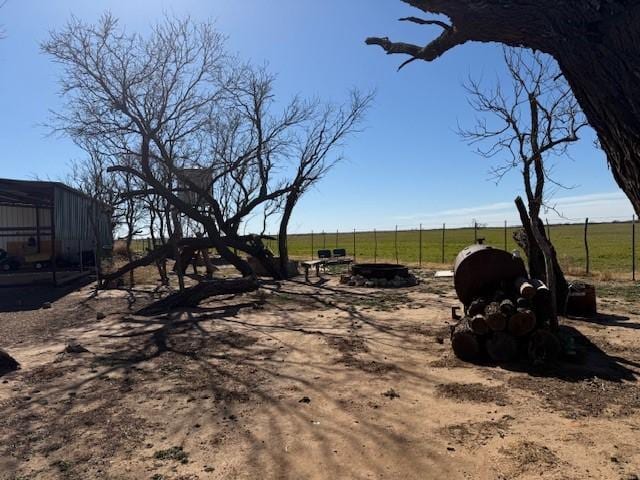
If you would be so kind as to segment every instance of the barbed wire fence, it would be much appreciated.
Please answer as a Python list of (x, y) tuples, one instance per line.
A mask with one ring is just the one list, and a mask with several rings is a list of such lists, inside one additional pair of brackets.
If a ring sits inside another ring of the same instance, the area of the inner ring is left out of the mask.
[[(520, 248), (513, 238), (513, 233), (521, 228), (520, 223), (498, 222), (484, 222), (474, 220), (467, 224), (444, 223), (439, 227), (419, 225), (397, 225), (392, 228), (358, 230), (357, 228), (328, 231), (289, 234), (287, 242), (290, 256), (301, 259), (318, 258), (318, 250), (345, 249), (357, 262), (368, 262), (403, 263), (420, 267), (431, 265), (450, 265), (459, 251), (470, 244), (483, 243), (510, 251)], [(556, 248), (561, 266), (577, 274), (607, 273), (623, 275), (635, 281), (637, 274), (637, 259), (636, 216), (615, 218), (607, 217), (591, 217), (584, 219), (565, 219), (566, 223), (545, 223), (547, 234)], [(268, 235), (272, 238), (266, 240), (267, 247), (278, 255), (278, 235)]]

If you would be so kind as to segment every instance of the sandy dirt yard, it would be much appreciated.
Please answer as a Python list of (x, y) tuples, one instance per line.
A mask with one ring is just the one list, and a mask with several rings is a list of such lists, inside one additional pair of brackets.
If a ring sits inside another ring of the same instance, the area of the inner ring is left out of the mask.
[[(640, 304), (635, 287), (603, 289), (599, 305), (602, 315), (592, 320), (563, 320), (564, 329), (575, 336), (577, 356), (551, 371), (533, 372), (462, 363), (451, 354), (449, 341), (450, 307), (457, 304), (450, 279), (434, 279), (431, 271), (421, 271), (422, 284), (414, 288), (374, 290), (340, 286), (335, 277), (313, 286), (294, 281), (267, 285), (256, 293), (211, 301), (197, 309), (150, 318), (132, 314), (153, 298), (146, 289), (101, 291), (96, 297), (90, 284), (54, 301), (51, 309), (32, 309), (39, 299), (37, 290), (0, 291), (0, 344), (22, 364), (21, 370), (0, 377), (0, 479), (8, 479), (432, 479), (632, 479), (640, 477)], [(79, 342), (88, 352), (64, 353), (66, 344)]]

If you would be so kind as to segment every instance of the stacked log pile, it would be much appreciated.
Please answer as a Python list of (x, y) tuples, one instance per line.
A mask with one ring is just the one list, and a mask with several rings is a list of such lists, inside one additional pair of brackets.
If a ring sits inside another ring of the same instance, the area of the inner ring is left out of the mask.
[(451, 330), (451, 340), (454, 353), (461, 359), (467, 361), (490, 360), (496, 363), (507, 363), (524, 360), (536, 364), (551, 362), (560, 354), (560, 343), (551, 330), (549, 324), (551, 313), (551, 297), (548, 287), (540, 280), (519, 277), (514, 281), (503, 281), (492, 293), (474, 297), (465, 307), (465, 314)]

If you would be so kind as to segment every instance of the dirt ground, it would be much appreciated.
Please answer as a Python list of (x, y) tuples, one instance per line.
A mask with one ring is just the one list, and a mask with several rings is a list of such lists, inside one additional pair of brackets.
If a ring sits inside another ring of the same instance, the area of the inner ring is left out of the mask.
[[(421, 271), (422, 283), (414, 288), (374, 290), (340, 286), (335, 277), (313, 287), (296, 281), (268, 284), (254, 294), (214, 300), (196, 309), (150, 318), (132, 314), (158, 294), (146, 289), (94, 292), (89, 284), (52, 301), (52, 309), (33, 309), (39, 294), (37, 290), (0, 291), (0, 344), (23, 365), (19, 371), (0, 377), (0, 479), (9, 479), (393, 479), (532, 479), (631, 479), (640, 477), (640, 391), (636, 380), (640, 370), (640, 303), (635, 290), (603, 289), (599, 317), (591, 320), (563, 320), (564, 330), (575, 338), (576, 357), (551, 371), (534, 372), (463, 363), (451, 355), (449, 339), (450, 307), (457, 304), (450, 279), (434, 279), (431, 271)], [(79, 342), (89, 352), (64, 354), (67, 343)]]

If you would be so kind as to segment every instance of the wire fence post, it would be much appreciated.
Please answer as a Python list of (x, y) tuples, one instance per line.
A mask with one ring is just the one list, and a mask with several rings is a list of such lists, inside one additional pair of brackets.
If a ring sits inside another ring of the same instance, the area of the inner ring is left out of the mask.
[(422, 265), (422, 224), (420, 224), (419, 229), (419, 267), (423, 266)]
[(589, 221), (588, 216), (585, 220), (584, 233), (584, 241), (586, 260), (586, 273), (588, 276), (590, 269), (589, 249), (588, 242), (588, 223)]
[(377, 236), (376, 229), (373, 230), (374, 236), (374, 263), (377, 263)]
[(312, 229), (311, 234), (311, 258), (313, 261), (314, 257), (314, 233)]
[(632, 280), (635, 281), (636, 279), (636, 250), (635, 229), (635, 221), (636, 219), (634, 214), (632, 217)]
[(507, 232), (507, 222), (505, 219), (504, 224), (504, 250), (507, 251), (508, 251), (507, 240), (508, 235)]
[(326, 249), (326, 233), (323, 229), (322, 233), (323, 239), (323, 249)]
[(477, 225), (477, 220), (474, 220), (474, 244), (477, 244), (478, 237), (477, 236), (477, 229), (478, 223)]
[(335, 245), (336, 250), (338, 247), (338, 243), (339, 231), (337, 230), (336, 229)]
[(444, 265), (445, 261), (445, 233), (446, 225), (447, 224), (443, 223), (442, 232), (442, 245), (441, 243), (442, 251), (442, 262)]
[(395, 251), (396, 263), (399, 264), (398, 247), (398, 227), (396, 224), (395, 229), (394, 241)]
[(353, 253), (354, 261), (355, 263), (357, 259), (356, 246), (356, 230), (354, 227), (353, 232)]

